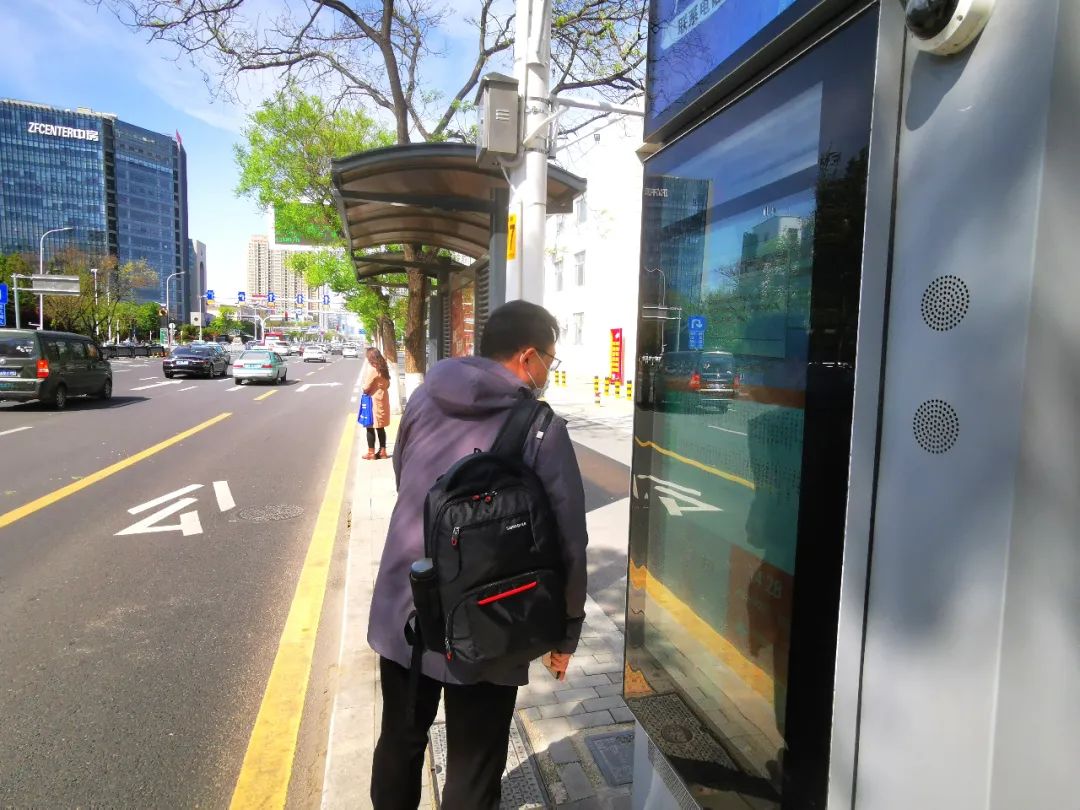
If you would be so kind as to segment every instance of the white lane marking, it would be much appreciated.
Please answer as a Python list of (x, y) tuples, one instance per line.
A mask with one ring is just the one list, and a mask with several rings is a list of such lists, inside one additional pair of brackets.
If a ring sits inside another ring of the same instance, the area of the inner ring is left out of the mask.
[(219, 382), (228, 382), (233, 380), (231, 379), (233, 379), (230, 374), (216, 381)]
[(193, 390), (198, 387), (196, 386), (190, 386), (185, 388), (179, 389), (180, 392), (192, 390)]
[(717, 426), (711, 425), (707, 425), (708, 428), (729, 433), (740, 436), (747, 437), (749, 434), (742, 432), (733, 430)]
[(227, 481), (214, 481), (213, 485), (219, 509), (222, 513), (233, 509), (236, 505)]
[(315, 383), (303, 384), (297, 389), (297, 393), (301, 393), (311, 388), (318, 387), (336, 387), (342, 384), (338, 382), (331, 382), (329, 383)]
[(159, 387), (181, 384), (181, 381), (177, 381), (166, 381), (148, 385), (132, 388), (131, 391), (139, 391), (151, 389)]
[(242, 386), (234, 386), (225, 390), (227, 391), (225, 392), (237, 391), (235, 390), (240, 390)]
[(22, 426), (24, 427), (15, 428), (0, 432), (0, 436), (3, 436), (23, 431), (32, 429), (32, 426)]
[(152, 376), (153, 377), (141, 378), (140, 379), (139, 381), (146, 381), (156, 379), (156, 377)]
[(310, 372), (309, 372), (304, 376), (311, 376), (316, 372), (312, 371)]
[(138, 514), (173, 499), (187, 494), (188, 493), (201, 488), (202, 484), (192, 484), (126, 510), (131, 514)]
[(638, 486), (639, 481), (651, 481), (658, 500), (662, 503), (672, 517), (680, 517), (689, 512), (720, 512), (725, 510), (721, 508), (700, 500), (701, 492), (685, 486), (649, 475), (637, 475), (632, 481), (632, 496), (638, 498), (649, 498), (649, 492), (640, 493)]
[(116, 534), (118, 536), (170, 531), (180, 531), (186, 536), (202, 533), (202, 527), (197, 512), (188, 512), (180, 515), (180, 523), (165, 525), (154, 525), (159, 521), (179, 511), (196, 502), (197, 498), (182, 498), (182, 499), (150, 515)]

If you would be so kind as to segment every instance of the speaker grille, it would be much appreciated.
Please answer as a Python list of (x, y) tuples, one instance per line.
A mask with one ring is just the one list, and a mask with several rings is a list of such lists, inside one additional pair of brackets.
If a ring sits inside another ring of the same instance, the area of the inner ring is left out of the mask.
[(922, 403), (916, 411), (913, 421), (913, 430), (917, 442), (925, 451), (935, 454), (942, 454), (950, 450), (957, 441), (959, 434), (959, 418), (955, 409), (947, 402), (936, 398)]
[(921, 311), (925, 323), (932, 329), (939, 331), (948, 331), (958, 326), (967, 313), (970, 303), (970, 292), (965, 282), (959, 277), (952, 275), (945, 275), (934, 279), (925, 290), (922, 298)]

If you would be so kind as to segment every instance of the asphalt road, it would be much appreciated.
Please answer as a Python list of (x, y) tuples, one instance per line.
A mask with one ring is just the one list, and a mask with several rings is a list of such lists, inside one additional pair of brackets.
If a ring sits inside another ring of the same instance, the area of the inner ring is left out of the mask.
[[(0, 405), (0, 755), (0, 806), (224, 807), (229, 804), (309, 544), (331, 464), (351, 412), (361, 361), (336, 359), (325, 365), (290, 361), (287, 386), (235, 386), (231, 380), (163, 379), (160, 360), (114, 360), (115, 398), (109, 403), (73, 400), (66, 412), (53, 412), (30, 405)], [(314, 788), (297, 780), (319, 778), (323, 730), (303, 727), (292, 790), (306, 793)], [(87, 479), (94, 482), (4, 526), (11, 511)], [(93, 474), (195, 427), (201, 429), (98, 481)], [(306, 716), (326, 721), (310, 696), (324, 695), (326, 665), (314, 668)], [(317, 663), (336, 660), (336, 627), (320, 635)], [(322, 625), (336, 624), (340, 615), (327, 602)]]

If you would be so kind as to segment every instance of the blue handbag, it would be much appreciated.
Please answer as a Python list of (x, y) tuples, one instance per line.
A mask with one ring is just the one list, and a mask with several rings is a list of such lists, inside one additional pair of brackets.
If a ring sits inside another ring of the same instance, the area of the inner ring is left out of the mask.
[(369, 428), (374, 426), (374, 411), (372, 399), (370, 395), (365, 394), (361, 396), (360, 407), (358, 415), (358, 422), (361, 426)]

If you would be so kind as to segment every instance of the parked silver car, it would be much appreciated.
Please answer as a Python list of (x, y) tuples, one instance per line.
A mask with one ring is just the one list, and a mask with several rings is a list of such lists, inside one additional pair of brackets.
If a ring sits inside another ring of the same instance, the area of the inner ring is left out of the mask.
[(233, 363), (233, 376), (238, 385), (242, 385), (247, 382), (262, 381), (277, 384), (286, 382), (287, 374), (286, 364), (276, 352), (268, 349), (261, 350), (246, 350)]

